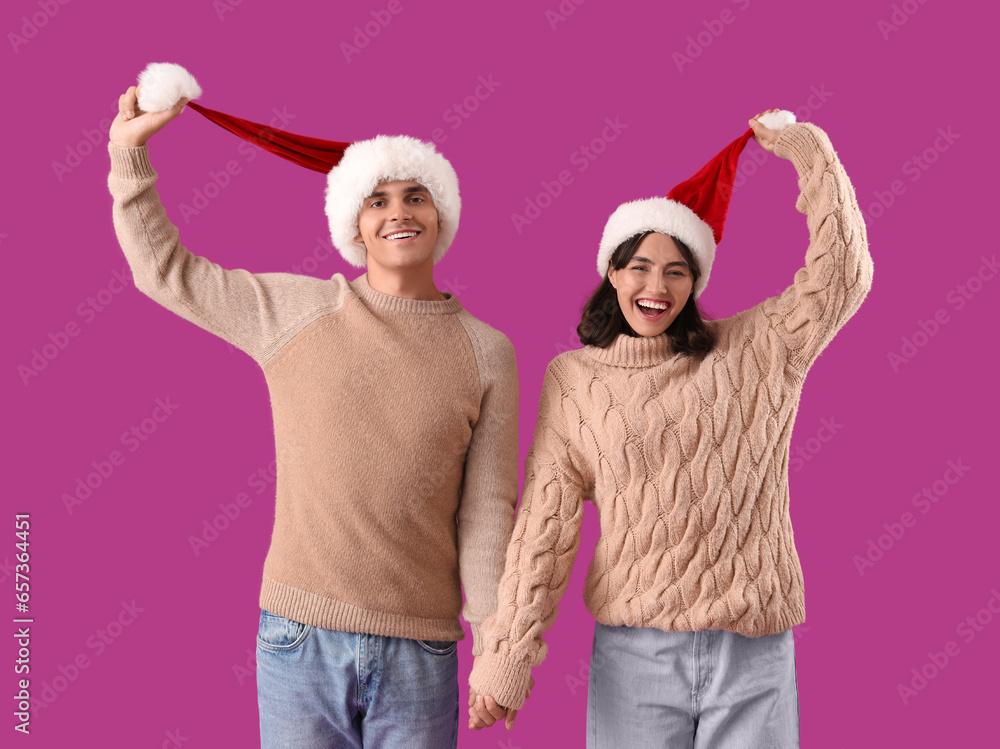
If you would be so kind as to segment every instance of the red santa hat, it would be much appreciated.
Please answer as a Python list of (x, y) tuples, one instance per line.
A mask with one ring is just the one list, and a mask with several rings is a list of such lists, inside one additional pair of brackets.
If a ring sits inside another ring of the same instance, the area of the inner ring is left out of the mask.
[[(406, 136), (379, 135), (371, 139), (353, 142), (338, 142), (298, 135), (206, 108), (191, 101), (188, 106), (225, 129), (265, 150), (309, 169), (327, 174), (325, 211), (328, 218), (333, 243), (347, 262), (360, 268), (366, 265), (366, 251), (363, 243), (354, 241), (358, 231), (358, 218), (363, 202), (381, 181), (414, 180), (427, 188), (437, 210), (441, 224), (433, 254), (434, 264), (439, 261), (450, 246), (458, 229), (461, 205), (457, 176), (452, 166), (435, 148), (434, 144)], [(150, 63), (139, 76), (138, 107), (145, 112), (159, 112), (173, 107), (182, 97), (191, 100), (201, 97), (202, 91), (195, 78), (181, 66), (173, 63)]]
[[(754, 132), (750, 129), (726, 147), (690, 179), (674, 187), (666, 197), (657, 197), (624, 203), (613, 212), (606, 224), (599, 248), (597, 269), (600, 276), (606, 276), (612, 254), (624, 242), (637, 234), (653, 231), (673, 236), (685, 243), (691, 250), (699, 266), (701, 274), (693, 290), (696, 299), (707, 285), (717, 245), (722, 239), (724, 224), (733, 187), (739, 156)], [(758, 122), (770, 129), (783, 130), (795, 122), (795, 115), (786, 109), (761, 115)]]

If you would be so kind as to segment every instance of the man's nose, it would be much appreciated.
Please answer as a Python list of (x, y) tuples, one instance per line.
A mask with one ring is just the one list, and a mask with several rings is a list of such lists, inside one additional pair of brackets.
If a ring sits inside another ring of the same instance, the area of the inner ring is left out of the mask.
[(390, 212), (390, 220), (407, 220), (412, 218), (412, 212), (405, 200), (394, 203)]

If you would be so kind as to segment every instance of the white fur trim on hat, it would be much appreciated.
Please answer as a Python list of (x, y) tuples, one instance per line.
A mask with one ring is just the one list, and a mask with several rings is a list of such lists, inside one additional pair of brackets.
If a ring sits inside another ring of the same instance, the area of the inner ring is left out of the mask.
[(449, 248), (458, 229), (461, 204), (457, 176), (450, 163), (436, 151), (434, 145), (411, 137), (379, 135), (372, 139), (354, 142), (346, 149), (340, 162), (328, 174), (325, 209), (329, 222), (333, 243), (347, 262), (358, 267), (366, 266), (366, 248), (362, 242), (354, 242), (358, 232), (358, 219), (363, 202), (381, 182), (401, 180), (420, 182), (429, 192), (439, 215), (441, 224), (433, 254), (433, 262), (437, 263)]
[(170, 109), (183, 97), (194, 100), (202, 95), (202, 90), (193, 76), (180, 65), (172, 63), (150, 63), (140, 74), (138, 78), (139, 89), (138, 106), (142, 111), (153, 113)]
[(634, 235), (649, 231), (653, 231), (673, 236), (685, 243), (693, 252), (701, 274), (694, 288), (694, 296), (698, 297), (707, 284), (715, 254), (716, 245), (711, 227), (687, 206), (664, 197), (656, 197), (622, 204), (616, 209), (607, 222), (601, 241), (597, 261), (597, 269), (600, 276), (606, 276), (611, 258), (617, 247)]

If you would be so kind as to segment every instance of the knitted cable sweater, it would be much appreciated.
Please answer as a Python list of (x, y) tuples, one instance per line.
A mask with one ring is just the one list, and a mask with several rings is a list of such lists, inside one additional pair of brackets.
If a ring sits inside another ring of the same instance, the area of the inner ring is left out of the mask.
[(725, 629), (753, 637), (781, 632), (805, 620), (803, 578), (789, 515), (789, 445), (804, 378), (817, 357), (865, 299), (874, 277), (864, 223), (850, 182), (825, 132), (810, 123), (795, 123), (780, 134), (774, 154), (792, 161), (798, 174), (797, 210), (806, 214), (810, 238), (804, 265), (784, 292), (730, 318), (707, 322), (717, 332), (717, 347), (701, 360), (675, 353), (666, 334), (649, 338), (620, 335), (607, 349), (590, 346), (556, 356), (545, 373), (533, 443), (527, 458), (523, 494), (500, 588), (498, 611), (483, 626), (484, 650), (470, 676), (471, 687), (508, 707), (521, 708), (532, 667), (542, 662), (548, 649), (541, 636), (553, 622), (576, 555), (585, 499), (597, 506), (601, 533), (587, 576), (584, 597), (590, 613), (602, 624), (679, 631)]
[(460, 609), (473, 628), (473, 653), (479, 652), (479, 625), (495, 609), (496, 591), (513, 522), (517, 494), (518, 384), (514, 350), (506, 336), (470, 315), (451, 293), (442, 301), (406, 299), (375, 291), (364, 274), (350, 282), (339, 273), (328, 279), (285, 273), (258, 273), (226, 269), (185, 249), (159, 198), (146, 146), (125, 149), (109, 143), (114, 226), (138, 289), (169, 310), (236, 345), (260, 364), (268, 384), (273, 416), (277, 463), (275, 524), (263, 571), (260, 607), (300, 622), (329, 629), (430, 640), (462, 640)]

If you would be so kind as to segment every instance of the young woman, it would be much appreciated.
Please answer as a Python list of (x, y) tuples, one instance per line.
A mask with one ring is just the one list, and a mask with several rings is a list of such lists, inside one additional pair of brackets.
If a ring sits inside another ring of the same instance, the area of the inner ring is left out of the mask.
[[(542, 635), (552, 623), (575, 558), (585, 499), (598, 506), (601, 534), (587, 577), (584, 599), (596, 622), (588, 696), (588, 747), (798, 747), (798, 705), (792, 627), (805, 620), (803, 579), (789, 515), (788, 463), (790, 438), (804, 379), (813, 362), (866, 298), (874, 275), (863, 222), (850, 182), (825, 132), (808, 122), (766, 126), (750, 119), (753, 138), (767, 151), (792, 162), (799, 176), (797, 210), (806, 214), (811, 238), (804, 264), (786, 291), (728, 319), (705, 320), (696, 302), (708, 279), (731, 188), (717, 171), (735, 168), (736, 157), (725, 151), (698, 174), (722, 201), (722, 212), (662, 198), (624, 204), (610, 217), (597, 264), (604, 278), (584, 308), (578, 332), (585, 347), (558, 355), (547, 367), (519, 512), (500, 587), (498, 611), (482, 625), (483, 650), (471, 672), (470, 727), (479, 728), (501, 718), (509, 727), (531, 684), (530, 672), (547, 654)], [(766, 238), (753, 250), (765, 260)]]

